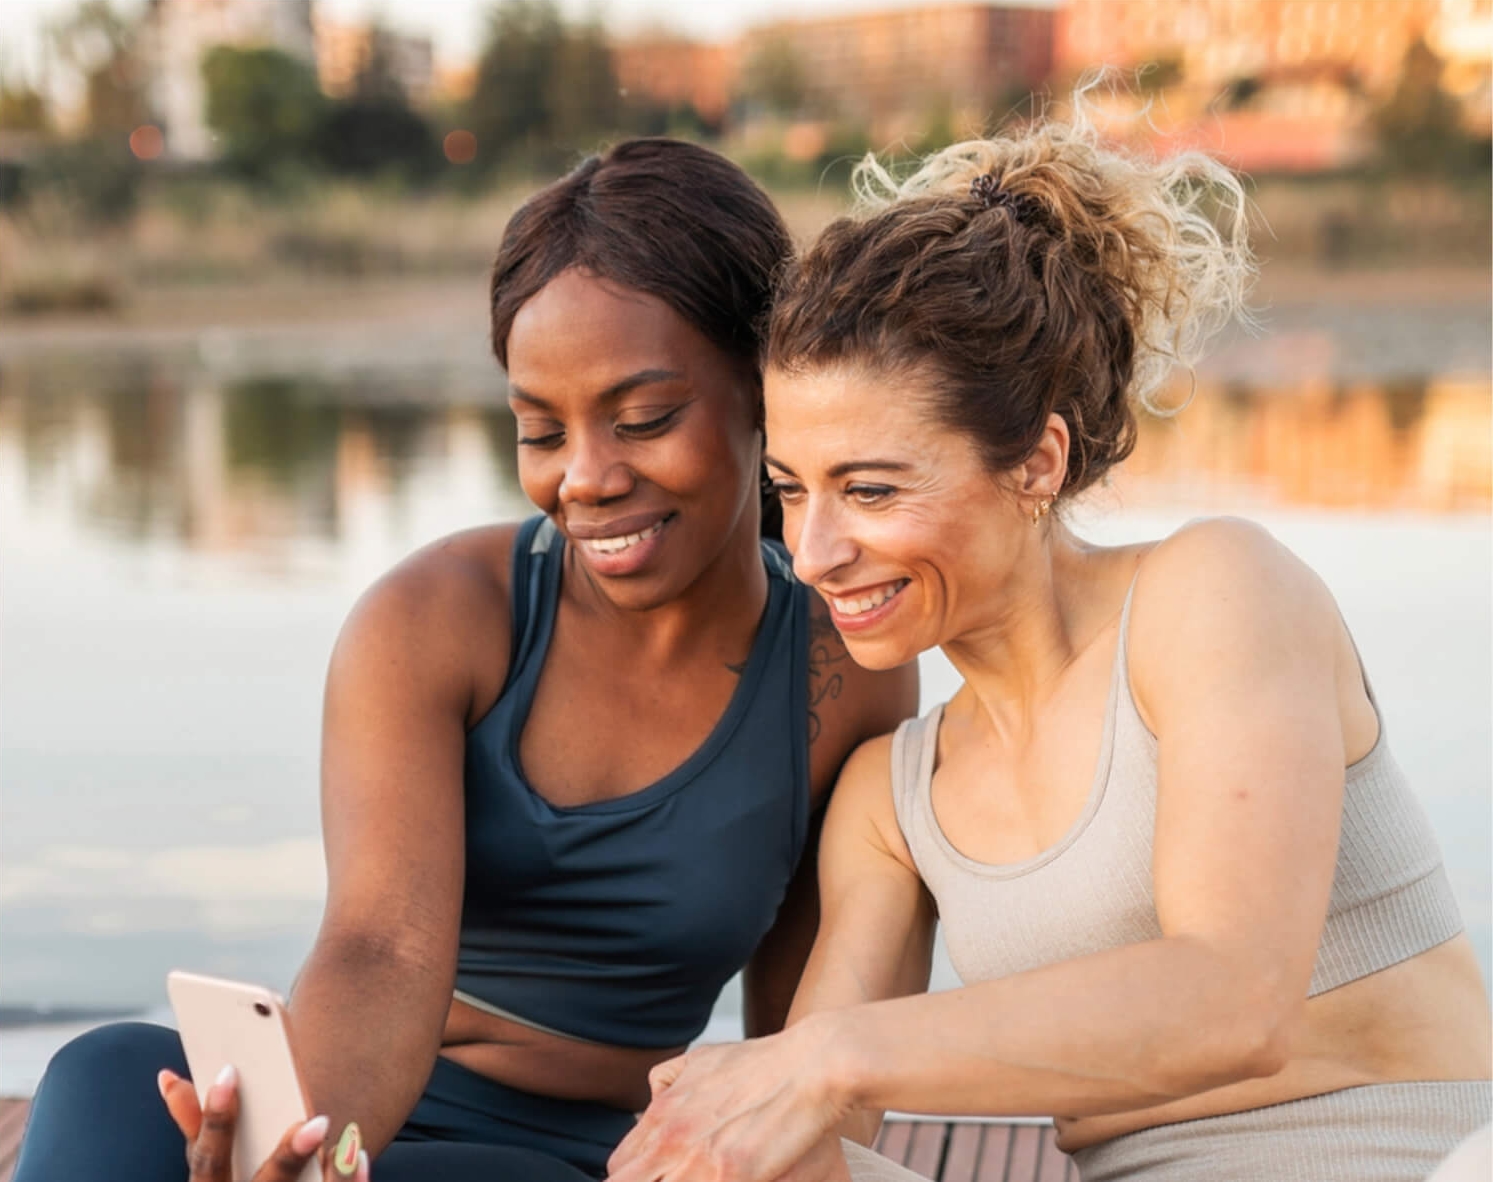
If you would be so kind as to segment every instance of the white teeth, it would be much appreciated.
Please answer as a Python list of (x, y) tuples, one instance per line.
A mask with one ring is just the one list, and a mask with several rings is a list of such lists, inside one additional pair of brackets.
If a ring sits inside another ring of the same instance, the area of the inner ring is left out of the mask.
[(879, 607), (901, 591), (907, 584), (906, 579), (886, 585), (879, 589), (854, 599), (831, 597), (831, 603), (838, 614), (849, 617), (860, 615)]
[(583, 542), (584, 546), (598, 553), (609, 555), (619, 553), (636, 544), (659, 533), (665, 522), (661, 520), (644, 531), (606, 538), (588, 539)]

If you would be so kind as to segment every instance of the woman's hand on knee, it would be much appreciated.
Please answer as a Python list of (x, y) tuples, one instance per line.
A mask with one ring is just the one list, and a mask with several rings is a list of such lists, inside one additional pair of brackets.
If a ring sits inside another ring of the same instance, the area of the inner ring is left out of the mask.
[[(168, 1070), (160, 1073), (157, 1081), (167, 1110), (185, 1138), (190, 1182), (235, 1182), (232, 1170), (232, 1146), (240, 1106), (235, 1077), (227, 1071), (209, 1088), (203, 1105), (199, 1103), (194, 1084)], [(268, 1158), (248, 1182), (297, 1182), (306, 1165), (325, 1147), (329, 1123), (325, 1117), (317, 1117), (289, 1128)], [(369, 1182), (369, 1166), (366, 1153), (360, 1153), (346, 1172), (335, 1166), (328, 1155), (324, 1165), (325, 1178), (338, 1182)]]

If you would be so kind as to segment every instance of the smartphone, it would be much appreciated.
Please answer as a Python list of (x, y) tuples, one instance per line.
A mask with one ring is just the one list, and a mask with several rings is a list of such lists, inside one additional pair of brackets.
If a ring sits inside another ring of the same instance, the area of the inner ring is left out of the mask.
[[(246, 1182), (268, 1158), (290, 1128), (310, 1118), (310, 1108), (292, 1052), (285, 1003), (276, 993), (263, 987), (174, 970), (167, 976), (167, 991), (199, 1100), (205, 1103), (206, 1093), (223, 1067), (232, 1063), (238, 1074), (239, 1113), (233, 1147), (233, 1178)], [(297, 1182), (317, 1182), (321, 1175), (319, 1161), (313, 1156)]]

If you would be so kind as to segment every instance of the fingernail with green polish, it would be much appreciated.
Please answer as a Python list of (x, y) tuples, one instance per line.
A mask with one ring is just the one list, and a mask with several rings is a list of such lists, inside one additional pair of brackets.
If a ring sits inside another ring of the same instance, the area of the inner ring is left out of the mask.
[(356, 1122), (349, 1122), (342, 1133), (333, 1155), (334, 1166), (339, 1174), (345, 1177), (351, 1177), (357, 1169), (361, 1146), (361, 1132)]

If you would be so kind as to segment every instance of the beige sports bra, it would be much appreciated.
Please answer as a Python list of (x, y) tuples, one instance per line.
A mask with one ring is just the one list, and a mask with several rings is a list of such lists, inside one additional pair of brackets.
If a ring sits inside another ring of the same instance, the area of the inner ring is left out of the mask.
[[(1157, 781), (1157, 741), (1141, 720), (1129, 688), (1125, 646), (1133, 588), (1124, 605), (1097, 769), (1084, 808), (1068, 832), (1054, 845), (1025, 862), (989, 865), (963, 855), (941, 830), (930, 799), (941, 707), (899, 726), (892, 747), (892, 786), (899, 825), (920, 874), (936, 902), (952, 964), (966, 985), (1162, 936), (1154, 905), (1152, 863)], [(1463, 926), (1429, 821), (1388, 749), (1382, 717), (1370, 689), (1380, 734), (1371, 752), (1346, 769), (1342, 822), (1331, 901), (1308, 994), (1317, 995), (1395, 964), (1456, 936)]]

